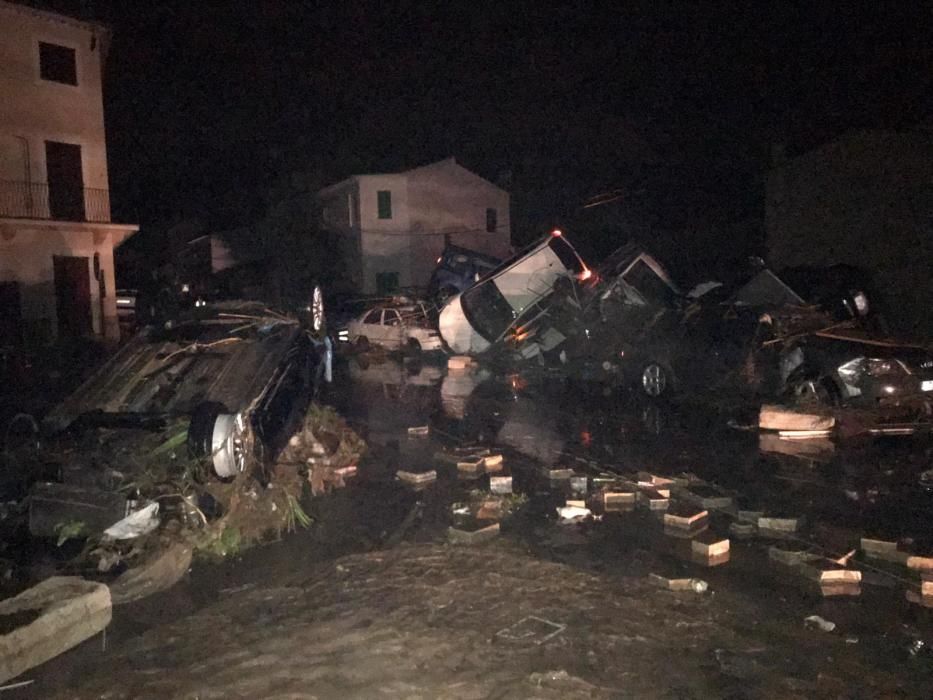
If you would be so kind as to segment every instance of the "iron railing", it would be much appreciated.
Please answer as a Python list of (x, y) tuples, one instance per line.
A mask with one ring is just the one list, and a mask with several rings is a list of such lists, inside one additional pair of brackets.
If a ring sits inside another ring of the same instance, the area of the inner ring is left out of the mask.
[(66, 184), (61, 186), (42, 183), (4, 180), (0, 179), (0, 217), (107, 223), (111, 222), (109, 190), (79, 187)]

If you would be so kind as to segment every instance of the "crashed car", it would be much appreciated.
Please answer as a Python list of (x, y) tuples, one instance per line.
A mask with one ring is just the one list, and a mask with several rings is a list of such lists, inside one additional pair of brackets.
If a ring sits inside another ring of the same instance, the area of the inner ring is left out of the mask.
[(43, 422), (43, 431), (53, 434), (97, 428), (127, 428), (156, 429), (181, 416), (189, 419), (186, 442), (191, 455), (209, 458), (216, 476), (226, 480), (244, 471), (248, 464), (267, 461), (287, 438), (283, 431), (293, 413), (302, 411), (323, 380), (330, 380), (330, 342), (324, 334), (319, 292), (313, 296), (316, 319), (304, 320), (278, 313), (257, 302), (223, 302), (195, 309), (173, 322), (144, 329), (118, 351), (73, 394), (50, 413)]
[(431, 327), (428, 306), (421, 302), (387, 306), (379, 306), (369, 309), (347, 325), (345, 340), (363, 350), (368, 349), (370, 345), (378, 345), (388, 350), (407, 350), (413, 352), (442, 350), (442, 344), (438, 332)]
[(901, 406), (933, 404), (933, 354), (923, 347), (894, 343), (836, 331), (830, 334), (816, 333), (801, 340), (788, 356), (787, 392), (797, 398), (831, 405), (845, 403), (867, 406)]
[(502, 264), (464, 292), (451, 298), (441, 309), (438, 324), (440, 334), (449, 349), (458, 354), (480, 354), (504, 340), (520, 318), (530, 314), (551, 296), (559, 280), (570, 278), (588, 279), (592, 273), (574, 248), (557, 229), (546, 238)]
[(471, 287), (474, 283), (494, 269), (502, 262), (500, 259), (481, 253), (454, 245), (447, 245), (437, 260), (436, 266), (428, 285), (428, 297), (443, 302), (450, 297)]

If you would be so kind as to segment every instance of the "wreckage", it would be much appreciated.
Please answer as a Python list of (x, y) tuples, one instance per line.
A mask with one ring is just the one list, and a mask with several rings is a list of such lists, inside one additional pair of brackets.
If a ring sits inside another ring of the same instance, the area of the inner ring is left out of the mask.
[[(326, 336), (319, 303), (311, 305), (310, 319), (286, 315), (253, 302), (224, 302), (197, 309), (162, 326), (148, 327), (122, 348), (43, 421), (42, 448), (20, 458), (34, 482), (27, 495), (30, 535), (64, 540), (104, 536), (104, 541), (120, 540), (125, 529), (137, 537), (167, 522), (176, 522), (175, 538), (219, 554), (262, 537), (264, 532), (287, 529), (306, 520), (298, 503), (305, 482), (317, 493), (352, 476), (364, 445), (330, 410), (308, 405), (322, 383), (331, 379), (331, 345)], [(109, 564), (99, 570), (110, 571), (114, 560), (128, 564), (143, 553), (122, 551), (116, 560), (108, 550)]]
[[(926, 346), (885, 339), (883, 318), (873, 311), (866, 282), (846, 270), (791, 270), (786, 274), (793, 285), (769, 269), (761, 269), (743, 284), (730, 288), (718, 283), (707, 283), (685, 296), (661, 263), (639, 244), (626, 244), (593, 269), (569, 257), (563, 270), (541, 252), (550, 246), (545, 242), (494, 272), (441, 309), (440, 333), (452, 351), (468, 354), (494, 353), (521, 360), (535, 358), (573, 378), (595, 380), (611, 388), (632, 387), (655, 399), (681, 389), (704, 391), (731, 388), (763, 395), (830, 404), (855, 403), (872, 406), (928, 405), (933, 397), (933, 355)], [(503, 285), (520, 304), (504, 303)]]

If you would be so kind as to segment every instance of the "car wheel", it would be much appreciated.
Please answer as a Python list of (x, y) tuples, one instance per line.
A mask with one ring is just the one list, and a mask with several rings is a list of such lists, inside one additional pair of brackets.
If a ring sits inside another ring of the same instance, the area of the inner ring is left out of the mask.
[(320, 332), (324, 328), (325, 316), (323, 293), (320, 286), (315, 286), (313, 290), (311, 303), (312, 327), (315, 332)]
[(407, 344), (408, 351), (414, 354), (419, 354), (422, 349), (420, 342), (415, 338), (409, 338)]
[(652, 398), (659, 398), (670, 393), (672, 386), (672, 379), (669, 370), (662, 364), (656, 361), (652, 361), (644, 365), (639, 377), (639, 384), (643, 392), (648, 396)]
[(239, 417), (228, 412), (224, 405), (216, 402), (203, 402), (196, 407), (191, 415), (187, 436), (187, 444), (189, 455), (195, 459), (209, 458), (214, 474), (223, 481), (230, 480), (246, 469), (250, 446), (245, 434), (245, 428)]
[(359, 336), (355, 343), (356, 348), (360, 351), (364, 352), (368, 350), (370, 346), (369, 339), (365, 336)]

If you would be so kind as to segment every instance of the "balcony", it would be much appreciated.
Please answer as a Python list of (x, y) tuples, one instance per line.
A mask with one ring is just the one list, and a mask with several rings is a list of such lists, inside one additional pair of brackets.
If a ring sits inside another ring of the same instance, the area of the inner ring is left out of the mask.
[(103, 223), (111, 223), (109, 190), (86, 188), (69, 183), (53, 184), (17, 181), (0, 180), (0, 218), (14, 218)]

